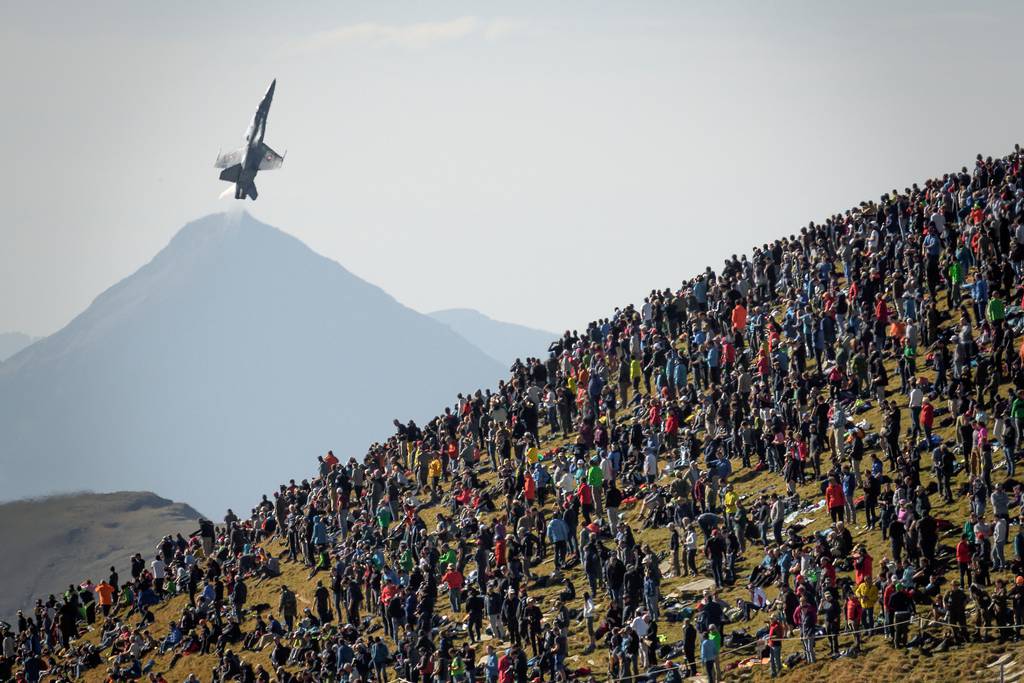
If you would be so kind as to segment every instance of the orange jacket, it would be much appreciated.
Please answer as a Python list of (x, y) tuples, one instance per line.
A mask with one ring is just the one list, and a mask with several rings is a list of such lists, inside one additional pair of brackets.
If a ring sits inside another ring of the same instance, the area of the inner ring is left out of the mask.
[(734, 330), (740, 331), (746, 328), (747, 320), (747, 309), (741, 304), (737, 303), (733, 309), (731, 315), (731, 320)]
[(115, 592), (113, 586), (104, 581), (95, 587), (95, 591), (97, 595), (97, 601), (100, 606), (108, 606), (113, 604), (113, 597)]

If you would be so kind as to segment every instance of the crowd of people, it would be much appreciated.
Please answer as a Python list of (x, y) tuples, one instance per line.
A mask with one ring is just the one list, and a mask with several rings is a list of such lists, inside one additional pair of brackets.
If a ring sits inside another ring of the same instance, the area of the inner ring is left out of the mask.
[[(413, 683), (521, 683), (583, 679), (680, 681), (699, 672), (714, 682), (731, 666), (765, 662), (772, 676), (820, 657), (872, 656), (884, 646), (941, 651), (981, 639), (1017, 640), (1024, 625), (1024, 493), (1014, 465), (1024, 423), (1024, 364), (1019, 343), (1024, 322), (1024, 152), (1015, 152), (883, 196), (704, 272), (554, 341), (546, 358), (517, 362), (496, 389), (467, 393), (424, 426), (395, 420), (395, 434), (359, 458), (320, 457), (315, 477), (283, 484), (242, 518), (229, 511), (221, 525), (203, 519), (194, 535), (163, 538), (149, 558), (132, 557), (130, 576), (90, 580), (37, 604), (0, 629), (0, 680), (71, 681), (96, 668), (107, 680), (194, 681), (197, 657), (215, 658), (214, 681), (381, 683), (397, 677)], [(692, 601), (679, 601), (662, 588), (667, 577), (705, 580)], [(284, 565), (300, 565), (307, 583), (286, 586)], [(265, 583), (276, 590), (273, 602), (254, 603), (249, 593)]]

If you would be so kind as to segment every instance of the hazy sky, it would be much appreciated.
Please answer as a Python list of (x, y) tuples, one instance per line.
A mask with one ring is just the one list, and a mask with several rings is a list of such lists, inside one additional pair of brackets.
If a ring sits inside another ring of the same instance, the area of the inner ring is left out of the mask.
[(6, 158), (0, 171), (0, 329), (51, 334), (87, 306), (97, 294), (150, 259), (187, 220), (231, 207), (212, 164), (218, 150), (236, 147), (270, 79), (279, 79), (265, 141), (288, 157), (283, 169), (258, 176), (260, 199), (246, 206), (257, 218), (288, 231), (419, 311), (469, 305), (498, 318), (558, 330), (590, 319), (702, 268), (867, 198), (968, 162), (975, 153), (1000, 154), (1019, 141), (1022, 109), (1019, 62), (1022, 3), (646, 3), (454, 2), (238, 3), (204, 2), (0, 3), (0, 137)]

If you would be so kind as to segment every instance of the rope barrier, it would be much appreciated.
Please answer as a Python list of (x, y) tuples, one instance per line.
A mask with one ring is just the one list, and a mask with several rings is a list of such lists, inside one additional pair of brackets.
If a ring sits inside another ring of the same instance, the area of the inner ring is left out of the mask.
[[(880, 629), (891, 628), (917, 622), (921, 625), (932, 625), (953, 628), (964, 628), (959, 625), (915, 615), (908, 619), (885, 625), (853, 630), (844, 630), (834, 634), (838, 637), (876, 632)], [(661, 666), (641, 673), (605, 679), (611, 683), (617, 683), (655, 676), (681, 667)], [(741, 646), (719, 652), (718, 657), (737, 653), (757, 646), (759, 642), (767, 641), (767, 635)], [(1014, 629), (1019, 630), (1024, 628), (1024, 624), (1018, 625), (990, 626), (973, 627), (998, 630), (1005, 629)], [(807, 638), (801, 634), (797, 636), (789, 636), (773, 639), (782, 642), (803, 641)], [(829, 634), (819, 635), (815, 633), (815, 640), (830, 637)], [(971, 628), (972, 624), (968, 624), (966, 628)]]
[[(1007, 630), (1014, 629), (1019, 630), (1024, 629), (1024, 624), (1007, 625), (999, 626), (987, 626), (967, 623), (966, 628), (974, 628), (990, 630)], [(918, 617), (920, 621), (936, 625), (939, 625), (954, 628), (963, 628), (963, 626), (956, 624)]]
[[(912, 623), (917, 617), (913, 616), (906, 620), (880, 626), (874, 626), (862, 629), (850, 630), (842, 630), (833, 635), (837, 637), (845, 635), (855, 635), (872, 632), (876, 632), (879, 629), (891, 628), (897, 626)], [(761, 641), (766, 641), (769, 637), (765, 635), (746, 644), (729, 650), (723, 650), (719, 652), (719, 656), (726, 654), (731, 654), (748, 649)], [(802, 635), (774, 638), (773, 640), (785, 642), (798, 641), (803, 641), (806, 637)], [(815, 639), (830, 637), (832, 634), (819, 635), (815, 634)]]
[[(670, 667), (665, 666), (653, 668), (641, 673), (605, 679), (611, 683), (616, 683), (654, 676), (679, 667)], [(757, 645), (759, 641), (766, 641), (767, 635), (742, 646), (732, 649), (719, 651), (718, 657), (739, 652)], [(837, 636), (846, 635), (853, 635), (877, 630), (882, 627), (876, 627), (851, 631), (842, 631), (836, 634)], [(788, 636), (774, 640), (782, 641), (805, 641), (805, 636)], [(912, 623), (919, 617), (912, 617), (908, 619), (888, 625), (889, 628)], [(828, 634), (820, 636), (816, 634), (815, 639), (828, 637)]]

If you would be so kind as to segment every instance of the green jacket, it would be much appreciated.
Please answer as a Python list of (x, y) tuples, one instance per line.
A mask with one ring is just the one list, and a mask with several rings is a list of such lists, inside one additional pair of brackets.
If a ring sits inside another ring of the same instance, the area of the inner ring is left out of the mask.
[(1005, 305), (1001, 299), (993, 297), (989, 301), (987, 305), (987, 317), (989, 321), (999, 321), (1005, 319)]
[(406, 549), (402, 554), (399, 561), (399, 565), (404, 572), (410, 572), (415, 564), (414, 559), (410, 550)]
[(1011, 416), (1015, 418), (1024, 418), (1024, 400), (1018, 397), (1019, 398), (1014, 398), (1011, 404)]
[(955, 285), (960, 285), (963, 281), (963, 270), (960, 262), (954, 260), (949, 267), (949, 274), (951, 282)]

